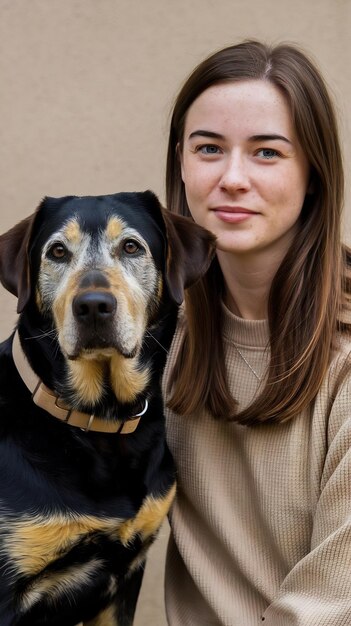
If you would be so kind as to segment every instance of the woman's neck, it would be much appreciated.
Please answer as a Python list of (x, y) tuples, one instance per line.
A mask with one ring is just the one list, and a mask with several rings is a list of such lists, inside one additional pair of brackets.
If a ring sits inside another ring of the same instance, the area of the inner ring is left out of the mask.
[(268, 262), (257, 255), (250, 257), (246, 255), (234, 255), (218, 250), (217, 253), (219, 263), (223, 275), (225, 288), (224, 297), (224, 301), (229, 310), (233, 313), (245, 319), (252, 320), (266, 319), (268, 315), (268, 300), (272, 282), (281, 261), (272, 259)]

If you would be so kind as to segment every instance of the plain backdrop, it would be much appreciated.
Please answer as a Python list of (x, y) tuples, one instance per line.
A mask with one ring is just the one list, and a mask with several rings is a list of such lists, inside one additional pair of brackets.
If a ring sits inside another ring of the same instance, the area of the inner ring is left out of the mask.
[[(35, 210), (43, 195), (101, 194), (152, 188), (164, 202), (164, 169), (169, 115), (174, 98), (180, 86), (194, 66), (213, 51), (246, 38), (257, 38), (271, 43), (296, 42), (315, 59), (325, 76), (336, 102), (344, 148), (347, 190), (345, 237), (349, 244), (351, 239), (350, 179), (351, 137), (351, 36), (351, 0), (178, 0), (0, 0), (0, 233)], [(135, 626), (162, 626), (166, 624), (163, 607), (163, 563), (168, 531), (166, 523), (149, 559)], [(16, 320), (14, 297), (0, 290), (0, 340), (8, 336)]]

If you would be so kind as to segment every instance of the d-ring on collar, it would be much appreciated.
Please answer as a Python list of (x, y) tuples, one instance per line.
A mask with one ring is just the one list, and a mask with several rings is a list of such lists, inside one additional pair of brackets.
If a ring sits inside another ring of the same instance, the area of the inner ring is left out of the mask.
[(85, 413), (70, 408), (64, 405), (63, 401), (51, 390), (45, 385), (32, 369), (22, 349), (19, 338), (18, 332), (16, 331), (13, 338), (12, 351), (14, 362), (19, 373), (23, 381), (32, 394), (32, 398), (35, 404), (60, 420), (85, 431), (93, 431), (109, 433), (129, 434), (135, 431), (141, 418), (146, 412), (148, 408), (148, 402), (145, 398), (145, 405), (141, 412), (123, 421), (122, 420), (110, 421)]

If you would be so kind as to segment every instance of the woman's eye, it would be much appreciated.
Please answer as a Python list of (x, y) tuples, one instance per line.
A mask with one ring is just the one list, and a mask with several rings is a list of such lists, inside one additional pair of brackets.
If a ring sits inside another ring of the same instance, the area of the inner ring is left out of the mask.
[(212, 155), (217, 154), (220, 152), (220, 148), (218, 146), (211, 144), (208, 144), (200, 146), (197, 148), (197, 152), (200, 152), (205, 155)]
[(55, 243), (49, 248), (48, 252), (51, 257), (58, 260), (62, 260), (68, 256), (68, 251), (65, 245), (61, 243)]
[(132, 255), (139, 251), (140, 250), (140, 246), (137, 241), (131, 240), (126, 240), (128, 241), (124, 242), (123, 248), (124, 252), (128, 254), (128, 255)]
[(264, 149), (260, 149), (256, 154), (258, 154), (256, 155), (265, 159), (270, 159), (274, 158), (280, 154), (276, 151), (276, 150), (268, 148), (262, 148)]

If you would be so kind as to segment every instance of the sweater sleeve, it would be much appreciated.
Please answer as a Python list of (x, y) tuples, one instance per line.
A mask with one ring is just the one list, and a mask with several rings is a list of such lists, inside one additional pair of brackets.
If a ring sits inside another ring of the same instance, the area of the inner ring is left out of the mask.
[(320, 493), (314, 516), (310, 550), (294, 567), (284, 579), (277, 597), (261, 617), (265, 626), (350, 626), (351, 622), (351, 386), (349, 378), (344, 384), (334, 401), (328, 420), (328, 449), (321, 478)]

